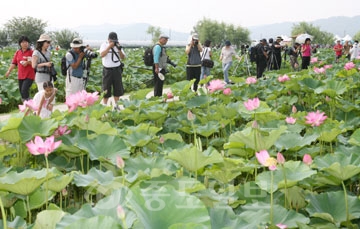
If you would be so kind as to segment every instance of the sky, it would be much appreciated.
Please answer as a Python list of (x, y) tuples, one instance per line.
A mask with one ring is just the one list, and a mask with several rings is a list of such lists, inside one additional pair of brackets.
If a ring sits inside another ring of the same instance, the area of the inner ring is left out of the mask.
[(40, 19), (49, 24), (47, 30), (62, 29), (73, 29), (79, 26), (86, 25), (100, 25), (106, 23), (117, 25), (121, 24), (144, 23), (148, 23), (154, 26), (174, 31), (190, 33), (194, 25), (199, 21), (205, 18), (244, 27), (262, 25), (285, 22), (298, 22), (303, 21), (310, 22), (318, 19), (322, 19), (335, 16), (348, 16), (350, 17), (360, 15), (360, 4), (359, 0), (329, 0), (325, 1), (319, 0), (249, 0), (245, 1), (237, 0), (183, 0), (179, 1), (139, 0), (103, 0), (99, 1), (95, 0), (59, 0), (55, 1), (51, 0), (47, 1), (33, 0), (18, 0), (14, 2), (9, 0), (1, 1), (0, 28), (12, 18), (29, 16)]

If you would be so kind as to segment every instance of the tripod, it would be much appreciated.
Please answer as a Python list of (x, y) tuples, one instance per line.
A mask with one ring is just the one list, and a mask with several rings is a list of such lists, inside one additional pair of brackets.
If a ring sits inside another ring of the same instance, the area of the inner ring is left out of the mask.
[(270, 51), (270, 56), (268, 61), (267, 68), (269, 70), (273, 70), (273, 69), (275, 65), (277, 70), (278, 68), (278, 64), (277, 60), (273, 51), (271, 53)]
[(249, 59), (249, 55), (247, 51), (245, 51), (245, 53), (244, 51), (240, 57), (239, 62), (235, 68), (233, 72), (233, 76), (234, 75), (236, 71), (242, 60), (243, 60), (243, 62), (245, 65), (247, 72), (248, 76), (252, 76), (251, 75), (250, 69), (251, 65), (249, 61), (250, 57)]

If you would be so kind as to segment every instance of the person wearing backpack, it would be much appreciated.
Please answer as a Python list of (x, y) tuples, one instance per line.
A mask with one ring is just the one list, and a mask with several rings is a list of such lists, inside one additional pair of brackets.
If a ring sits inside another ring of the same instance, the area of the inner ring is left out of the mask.
[(268, 54), (266, 51), (265, 46), (267, 45), (267, 41), (264, 37), (264, 39), (260, 40), (260, 42), (257, 46), (256, 51), (257, 49), (257, 58), (256, 62), (257, 68), (257, 79), (258, 79), (262, 77), (267, 65)]
[(154, 84), (154, 96), (162, 96), (163, 92), (163, 85), (166, 73), (167, 73), (167, 69), (168, 57), (166, 53), (166, 49), (164, 47), (167, 43), (169, 38), (166, 34), (161, 34), (158, 41), (156, 45), (154, 45), (152, 49), (153, 55), (153, 62), (154, 62), (152, 70), (153, 70)]
[(65, 83), (65, 87), (66, 97), (67, 97), (80, 91), (85, 90), (85, 84), (86, 78), (84, 78), (84, 74), (85, 64), (83, 60), (85, 54), (83, 51), (86, 45), (84, 45), (82, 39), (78, 38), (75, 38), (70, 44), (71, 50), (67, 52), (65, 56), (67, 68), (67, 71)]

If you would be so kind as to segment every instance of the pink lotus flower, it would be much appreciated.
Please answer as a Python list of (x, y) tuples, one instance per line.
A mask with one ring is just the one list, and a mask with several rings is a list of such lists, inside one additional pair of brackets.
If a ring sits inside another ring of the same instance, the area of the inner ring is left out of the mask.
[(255, 84), (257, 81), (258, 80), (254, 77), (248, 77), (246, 80), (246, 84)]
[(219, 79), (214, 80), (210, 81), (209, 86), (206, 87), (208, 88), (210, 93), (212, 93), (216, 91), (221, 90), (221, 91), (224, 90), (226, 83), (223, 81)]
[(244, 105), (247, 110), (251, 111), (258, 108), (260, 105), (260, 100), (257, 98), (253, 98), (255, 99), (248, 99), (248, 101), (243, 103), (245, 104)]
[(317, 112), (309, 112), (307, 116), (305, 117), (306, 119), (306, 124), (311, 124), (311, 126), (319, 126), (326, 120), (327, 116), (323, 115), (326, 113), (322, 112), (321, 114), (319, 110), (315, 111)]
[(2, 98), (0, 98), (0, 104), (2, 104)]
[(280, 224), (276, 224), (277, 227), (281, 229), (287, 229), (288, 228), (287, 225), (279, 223)]
[(24, 101), (22, 105), (18, 105), (19, 109), (21, 112), (25, 112), (27, 109), (28, 108), (32, 111), (36, 111), (38, 110), (38, 106), (36, 104), (34, 100), (31, 99), (29, 100)]
[(292, 108), (292, 113), (296, 113), (297, 111), (297, 109), (295, 105), (293, 105)]
[(285, 73), (285, 75), (281, 76), (278, 77), (278, 81), (281, 82), (289, 81), (290, 80), (289, 75), (288, 77)]
[(167, 99), (172, 99), (174, 97), (172, 92), (170, 90), (167, 94)]
[(232, 93), (231, 88), (226, 88), (223, 90), (223, 94), (226, 95), (230, 95)]
[(256, 157), (260, 164), (269, 168), (269, 170), (276, 170), (276, 166), (277, 162), (275, 158), (270, 157), (269, 153), (265, 150), (261, 150), (260, 152), (256, 152)]
[(163, 136), (160, 136), (159, 141), (161, 144), (164, 144), (165, 140)]
[(194, 121), (196, 117), (191, 111), (192, 110), (188, 110), (187, 117), (188, 120), (190, 121)]
[(333, 67), (332, 65), (324, 65), (324, 69), (329, 69)]
[(305, 163), (307, 165), (311, 165), (312, 163), (312, 159), (310, 155), (308, 154), (304, 154), (303, 159), (303, 163)]
[(60, 136), (64, 135), (72, 133), (71, 132), (71, 130), (67, 128), (69, 127), (66, 125), (62, 126), (59, 126), (54, 132), (55, 137), (56, 136)]
[(56, 142), (54, 142), (54, 136), (47, 137), (45, 141), (39, 136), (36, 136), (34, 141), (31, 140), (30, 142), (26, 144), (26, 145), (28, 149), (31, 154), (36, 155), (44, 154), (46, 157), (57, 148), (61, 145), (62, 141), (61, 140)]
[(322, 74), (326, 72), (326, 69), (322, 67), (323, 68), (320, 68), (314, 67), (314, 72), (318, 74)]
[(311, 57), (310, 63), (314, 63), (318, 62), (318, 58), (317, 57), (313, 57), (312, 59)]
[(99, 99), (98, 92), (90, 93), (88, 93), (84, 90), (83, 90), (68, 96), (65, 103), (68, 105), (69, 111), (70, 112), (74, 111), (78, 106), (80, 106), (84, 108), (92, 105)]
[(117, 167), (121, 169), (124, 168), (125, 164), (121, 156), (117, 155), (116, 158), (116, 163)]
[(345, 64), (344, 69), (348, 70), (352, 69), (356, 67), (354, 63), (353, 62), (349, 62)]
[(277, 163), (281, 164), (282, 166), (285, 162), (285, 159), (283, 155), (279, 152), (277, 154)]
[(118, 205), (117, 208), (117, 216), (120, 218), (118, 219), (124, 220), (125, 218), (125, 212), (121, 205)]
[(61, 192), (63, 196), (67, 196), (68, 194), (68, 192), (66, 188), (64, 188), (64, 190), (63, 188)]
[(296, 122), (296, 118), (290, 117), (286, 117), (285, 122), (288, 124), (295, 124)]

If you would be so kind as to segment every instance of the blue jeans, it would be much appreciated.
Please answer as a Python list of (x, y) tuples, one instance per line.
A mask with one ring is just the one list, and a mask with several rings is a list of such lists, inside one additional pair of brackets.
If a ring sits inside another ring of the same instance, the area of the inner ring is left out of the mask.
[(201, 69), (201, 71), (200, 80), (204, 79), (204, 76), (209, 76), (210, 75), (210, 71), (211, 69), (207, 67), (202, 66)]
[(230, 83), (228, 76), (229, 76), (228, 72), (232, 64), (232, 61), (231, 61), (227, 63), (223, 63), (222, 65), (224, 76), (224, 80), (226, 83)]

